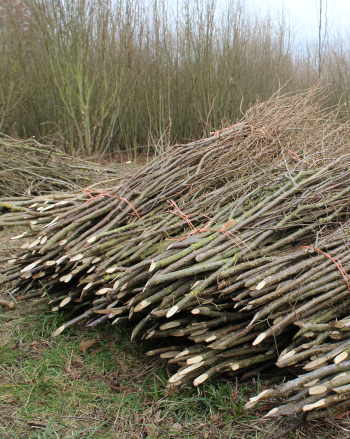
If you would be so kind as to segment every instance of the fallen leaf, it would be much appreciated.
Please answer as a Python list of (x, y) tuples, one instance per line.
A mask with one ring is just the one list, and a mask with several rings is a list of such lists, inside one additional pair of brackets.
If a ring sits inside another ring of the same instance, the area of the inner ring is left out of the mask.
[(233, 401), (236, 401), (237, 400), (239, 396), (239, 392), (238, 391), (234, 391), (231, 393), (231, 397)]
[(0, 305), (5, 308), (9, 310), (11, 310), (15, 309), (16, 306), (14, 302), (11, 302), (6, 300), (0, 299)]
[(65, 372), (74, 380), (80, 379), (81, 375), (81, 374), (78, 370), (69, 368), (64, 368)]
[(87, 340), (82, 340), (79, 345), (79, 350), (84, 353), (90, 348), (97, 343), (97, 340), (95, 339), (85, 339)]
[(73, 357), (70, 361), (71, 366), (75, 368), (82, 368), (84, 366), (84, 362), (82, 358), (83, 357), (77, 356), (73, 356)]
[(211, 424), (215, 424), (216, 425), (221, 423), (222, 421), (221, 415), (217, 413), (210, 416), (210, 418)]
[(117, 364), (118, 370), (122, 373), (128, 375), (129, 375), (130, 371), (130, 365), (126, 360), (122, 359), (120, 359), (116, 358), (115, 360)]
[(14, 395), (10, 394), (5, 394), (1, 396), (0, 397), (0, 402), (7, 404), (15, 404), (17, 401)]
[(147, 435), (147, 437), (154, 439), (159, 438), (160, 436), (159, 428), (156, 425), (152, 424), (146, 424), (144, 427), (145, 431)]
[(44, 349), (48, 347), (49, 345), (49, 343), (45, 341), (34, 341), (29, 345), (32, 351), (39, 352)]
[(117, 383), (111, 382), (108, 383), (111, 390), (115, 391), (120, 392), (121, 388), (121, 385)]
[(64, 369), (64, 370), (71, 378), (75, 380), (80, 378), (81, 376), (81, 369), (82, 369), (84, 365), (83, 360), (79, 357), (74, 357), (68, 361)]

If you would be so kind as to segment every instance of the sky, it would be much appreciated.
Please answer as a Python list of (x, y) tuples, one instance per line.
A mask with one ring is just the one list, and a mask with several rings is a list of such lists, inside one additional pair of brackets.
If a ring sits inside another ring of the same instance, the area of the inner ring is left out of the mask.
[[(295, 30), (300, 39), (309, 38), (313, 36), (317, 36), (318, 31), (319, 9), (319, 0), (241, 0), (242, 4), (247, 6), (252, 11), (259, 14), (265, 14), (269, 12), (272, 14), (278, 14), (283, 8), (286, 17), (290, 20), (292, 26)], [(329, 29), (341, 34), (350, 34), (350, 0), (323, 0), (324, 11), (327, 11), (327, 18)]]
[[(262, 16), (269, 14), (273, 17), (281, 17), (282, 10), (287, 22), (291, 25), (295, 38), (294, 42), (302, 44), (311, 40), (316, 40), (318, 36), (319, 10), (320, 1), (323, 3), (324, 17), (327, 16), (327, 27), (329, 36), (339, 35), (345, 37), (350, 41), (350, 0), (232, 0), (239, 3), (253, 15)], [(216, 11), (219, 13), (225, 9), (230, 0), (214, 0), (216, 7)], [(202, 0), (165, 0), (169, 5), (178, 4), (183, 4)]]

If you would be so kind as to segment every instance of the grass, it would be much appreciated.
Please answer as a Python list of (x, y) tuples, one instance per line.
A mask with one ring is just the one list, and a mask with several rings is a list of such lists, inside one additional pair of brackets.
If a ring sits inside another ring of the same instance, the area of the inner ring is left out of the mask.
[[(186, 388), (174, 394), (166, 390), (168, 371), (162, 362), (145, 357), (143, 353), (144, 347), (130, 343), (128, 331), (105, 326), (95, 329), (77, 327), (68, 330), (57, 338), (52, 338), (51, 333), (64, 321), (65, 315), (50, 312), (44, 301), (38, 298), (25, 303), (19, 302), (15, 310), (0, 309), (0, 439), (47, 439), (51, 438), (138, 439), (286, 439), (311, 437), (321, 439), (349, 438), (350, 419), (346, 413), (341, 420), (324, 419), (324, 421), (305, 425), (298, 419), (275, 421), (267, 420), (262, 417), (269, 407), (266, 405), (252, 413), (245, 412), (243, 406), (248, 397), (272, 383), (257, 379), (242, 383), (234, 379), (222, 379), (209, 383), (198, 389)], [(0, 254), (2, 258), (13, 251), (9, 246), (9, 232), (0, 230)]]
[[(28, 437), (33, 438), (56, 437), (112, 438), (137, 437), (182, 437), (186, 438), (213, 437), (222, 425), (228, 427), (243, 414), (243, 404), (249, 389), (245, 387), (238, 389), (235, 381), (208, 385), (198, 391), (189, 388), (180, 394), (168, 394), (166, 390), (166, 371), (160, 362), (145, 360), (139, 347), (129, 344), (126, 333), (116, 333), (108, 327), (93, 331), (77, 328), (56, 339), (49, 338), (52, 330), (60, 324), (62, 316), (48, 313), (45, 304), (38, 309), (33, 301), (31, 309), (26, 305), (13, 312), (0, 314), (3, 321), (1, 328), (2, 340), (0, 354), (1, 371), (0, 392), (0, 408), (3, 415), (0, 430), (0, 438)], [(96, 342), (85, 353), (83, 347), (85, 340)], [(220, 437), (233, 437), (228, 431)]]

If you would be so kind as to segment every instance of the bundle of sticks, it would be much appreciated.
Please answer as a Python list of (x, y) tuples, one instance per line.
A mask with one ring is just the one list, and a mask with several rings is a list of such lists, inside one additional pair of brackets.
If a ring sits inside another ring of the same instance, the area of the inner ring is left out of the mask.
[[(243, 121), (206, 139), (186, 145), (179, 145), (113, 189), (85, 192), (60, 200), (40, 200), (26, 212), (19, 211), (17, 219), (31, 225), (27, 231), (16, 238), (28, 238), (17, 256), (11, 259), (3, 273), (7, 281), (15, 282), (12, 295), (39, 288), (44, 290), (53, 311), (69, 308), (74, 315), (53, 333), (56, 337), (73, 324), (84, 323), (89, 327), (108, 322), (117, 326), (129, 321), (132, 325), (132, 340), (155, 340), (155, 346), (147, 355), (159, 355), (177, 369), (169, 379), (169, 385), (175, 387), (190, 383), (196, 386), (215, 376), (226, 372), (248, 376), (273, 366), (303, 368), (308, 372), (299, 378), (264, 391), (247, 403), (248, 409), (267, 397), (281, 397), (287, 401), (267, 414), (271, 416), (318, 410), (344, 405), (350, 398), (347, 378), (350, 374), (348, 326), (350, 300), (348, 271), (350, 264), (349, 231), (350, 155), (338, 155), (345, 142), (340, 133), (347, 133), (347, 126), (322, 117), (321, 127), (334, 127), (328, 134), (334, 141), (333, 157), (329, 151), (294, 151), (289, 155), (291, 137), (282, 113), (272, 137), (257, 135), (249, 114), (258, 114), (255, 106)], [(281, 106), (291, 124), (292, 111), (287, 108), (307, 103), (310, 96), (276, 99), (274, 109)], [(280, 151), (273, 158), (269, 152), (277, 138)], [(263, 115), (272, 109), (270, 100), (268, 106), (258, 105)], [(242, 151), (248, 144), (252, 153), (242, 160)], [(286, 140), (286, 147), (282, 147), (281, 139)]]
[(68, 155), (49, 145), (45, 145), (33, 139), (16, 139), (0, 134), (0, 197), (15, 197), (32, 196), (49, 193), (53, 191), (72, 191), (96, 182), (100, 180), (113, 179), (117, 180), (123, 174), (122, 167), (116, 165), (112, 167), (103, 166), (93, 162)]

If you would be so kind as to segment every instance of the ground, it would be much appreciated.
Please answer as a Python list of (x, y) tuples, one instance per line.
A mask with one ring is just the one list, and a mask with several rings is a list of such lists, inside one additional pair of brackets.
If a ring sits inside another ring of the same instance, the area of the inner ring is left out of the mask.
[[(143, 348), (129, 342), (128, 331), (121, 332), (107, 326), (92, 330), (79, 327), (69, 330), (57, 338), (52, 338), (50, 333), (64, 321), (64, 315), (52, 313), (43, 299), (32, 299), (31, 301), (19, 302), (14, 310), (0, 309), (0, 439), (92, 438), (97, 439), (263, 439), (314, 438), (321, 439), (350, 438), (350, 419), (347, 413), (341, 415), (338, 420), (328, 419), (306, 425), (298, 420), (273, 421), (262, 418), (268, 407), (263, 407), (252, 413), (246, 413), (243, 408), (246, 399), (270, 383), (257, 379), (242, 383), (232, 379), (222, 379), (208, 384), (199, 389), (184, 389), (177, 393), (169, 394), (166, 389), (168, 370), (163, 363), (143, 356)], [(15, 251), (8, 239), (10, 232), (2, 230), (0, 234), (0, 261)], [(3, 287), (3, 298), (7, 290)]]

